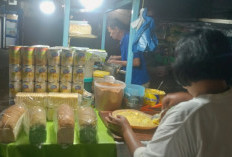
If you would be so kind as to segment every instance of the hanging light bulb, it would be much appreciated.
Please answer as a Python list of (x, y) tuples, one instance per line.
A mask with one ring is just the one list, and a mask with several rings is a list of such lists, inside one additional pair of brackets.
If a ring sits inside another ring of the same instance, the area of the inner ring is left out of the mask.
[(86, 10), (91, 11), (101, 6), (101, 5), (103, 1), (104, 0), (80, 0), (81, 4), (85, 7)]
[(41, 11), (46, 14), (50, 14), (54, 13), (55, 9), (55, 5), (53, 1), (51, 0), (44, 0), (40, 2), (40, 6), (39, 6)]

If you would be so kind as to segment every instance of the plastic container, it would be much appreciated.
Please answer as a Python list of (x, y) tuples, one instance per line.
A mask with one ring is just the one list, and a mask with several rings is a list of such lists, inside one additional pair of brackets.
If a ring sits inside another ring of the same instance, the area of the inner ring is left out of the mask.
[(117, 109), (121, 107), (124, 91), (125, 86), (126, 86), (124, 82), (112, 79), (106, 79), (107, 77), (103, 78), (105, 79), (99, 79), (95, 80), (94, 85), (94, 86), (95, 106), (98, 111), (112, 111)]
[(93, 78), (84, 78), (84, 89), (89, 92), (92, 93), (92, 86)]
[(131, 84), (127, 85), (124, 91), (124, 100), (123, 98), (124, 102), (124, 108), (139, 109), (140, 109), (141, 106), (143, 106), (143, 102), (145, 90), (146, 89), (142, 86), (140, 85)]
[(144, 104), (147, 105), (154, 106), (162, 102), (162, 100), (166, 93), (163, 91), (155, 89), (146, 88), (145, 91), (144, 100)]
[(93, 72), (93, 74), (94, 80), (95, 80), (99, 78), (104, 78), (104, 76), (109, 76), (110, 74), (110, 72), (106, 71), (97, 70)]

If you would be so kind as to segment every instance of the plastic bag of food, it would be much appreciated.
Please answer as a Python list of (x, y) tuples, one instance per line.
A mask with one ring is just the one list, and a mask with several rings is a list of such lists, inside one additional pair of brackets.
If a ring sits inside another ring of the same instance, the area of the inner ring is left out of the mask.
[(29, 137), (29, 142), (32, 144), (40, 144), (45, 142), (46, 140), (46, 112), (44, 108), (40, 106), (32, 106), (28, 111), (25, 118), (25, 126), (24, 124), (25, 131)]
[(11, 106), (2, 112), (0, 116), (0, 142), (2, 143), (6, 143), (15, 142), (17, 139), (22, 127), (23, 118), (26, 110), (24, 106), (20, 105), (15, 105)]
[(75, 121), (74, 112), (73, 108), (70, 105), (66, 104), (61, 104), (57, 109), (55, 114), (54, 115), (54, 126), (57, 137), (57, 143), (60, 144), (73, 144), (74, 138)]
[(45, 109), (47, 105), (47, 95), (49, 94), (45, 93), (28, 93), (20, 92), (16, 94), (16, 104), (23, 105), (24, 105), (28, 108), (30, 108), (34, 106), (40, 106), (44, 108)]
[(78, 122), (79, 138), (81, 143), (96, 143), (97, 141), (97, 117), (95, 112), (93, 108), (89, 106), (81, 106), (78, 108), (77, 119), (78, 117)]
[(51, 121), (53, 120), (53, 116), (55, 111), (60, 105), (65, 104), (69, 105), (71, 107), (76, 110), (79, 103), (80, 103), (81, 99), (80, 94), (76, 93), (48, 93), (48, 97), (47, 102), (48, 100), (47, 109), (47, 120)]

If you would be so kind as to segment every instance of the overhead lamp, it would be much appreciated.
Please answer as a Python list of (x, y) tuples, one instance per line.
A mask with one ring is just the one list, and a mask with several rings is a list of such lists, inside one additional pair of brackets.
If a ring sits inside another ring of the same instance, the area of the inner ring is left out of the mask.
[(41, 11), (46, 14), (50, 14), (54, 13), (55, 9), (55, 5), (53, 1), (51, 0), (44, 0), (40, 2), (40, 6), (39, 6)]
[(86, 10), (91, 11), (101, 6), (101, 5), (103, 1), (104, 0), (80, 0), (80, 3), (84, 6)]

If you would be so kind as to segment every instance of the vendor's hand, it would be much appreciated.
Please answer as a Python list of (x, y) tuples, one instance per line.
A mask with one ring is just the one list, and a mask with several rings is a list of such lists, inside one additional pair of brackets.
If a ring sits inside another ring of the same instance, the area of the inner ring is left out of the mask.
[(122, 136), (125, 131), (129, 128), (131, 127), (128, 121), (124, 116), (118, 115), (116, 116), (118, 117), (113, 117), (112, 115), (108, 115), (110, 116), (106, 117), (107, 125), (108, 123), (107, 127), (114, 133), (118, 135)]
[(115, 58), (115, 56), (111, 55), (109, 58), (109, 60), (111, 60)]
[(184, 92), (179, 92), (175, 93), (171, 93), (166, 95), (162, 100), (162, 107), (163, 109), (170, 108), (175, 105), (176, 105), (181, 102), (187, 101), (193, 98), (192, 95), (188, 94), (190, 93)]
[(193, 98), (192, 95), (188, 94), (190, 93), (184, 92), (179, 92), (175, 93), (171, 93), (166, 95), (162, 100), (162, 110), (164, 110), (164, 113), (163, 111), (161, 115), (161, 119), (163, 118), (166, 113), (171, 107), (176, 105), (180, 103), (181, 102), (187, 101)]
[(108, 58), (107, 63), (112, 63), (112, 61), (113, 60), (109, 59)]

